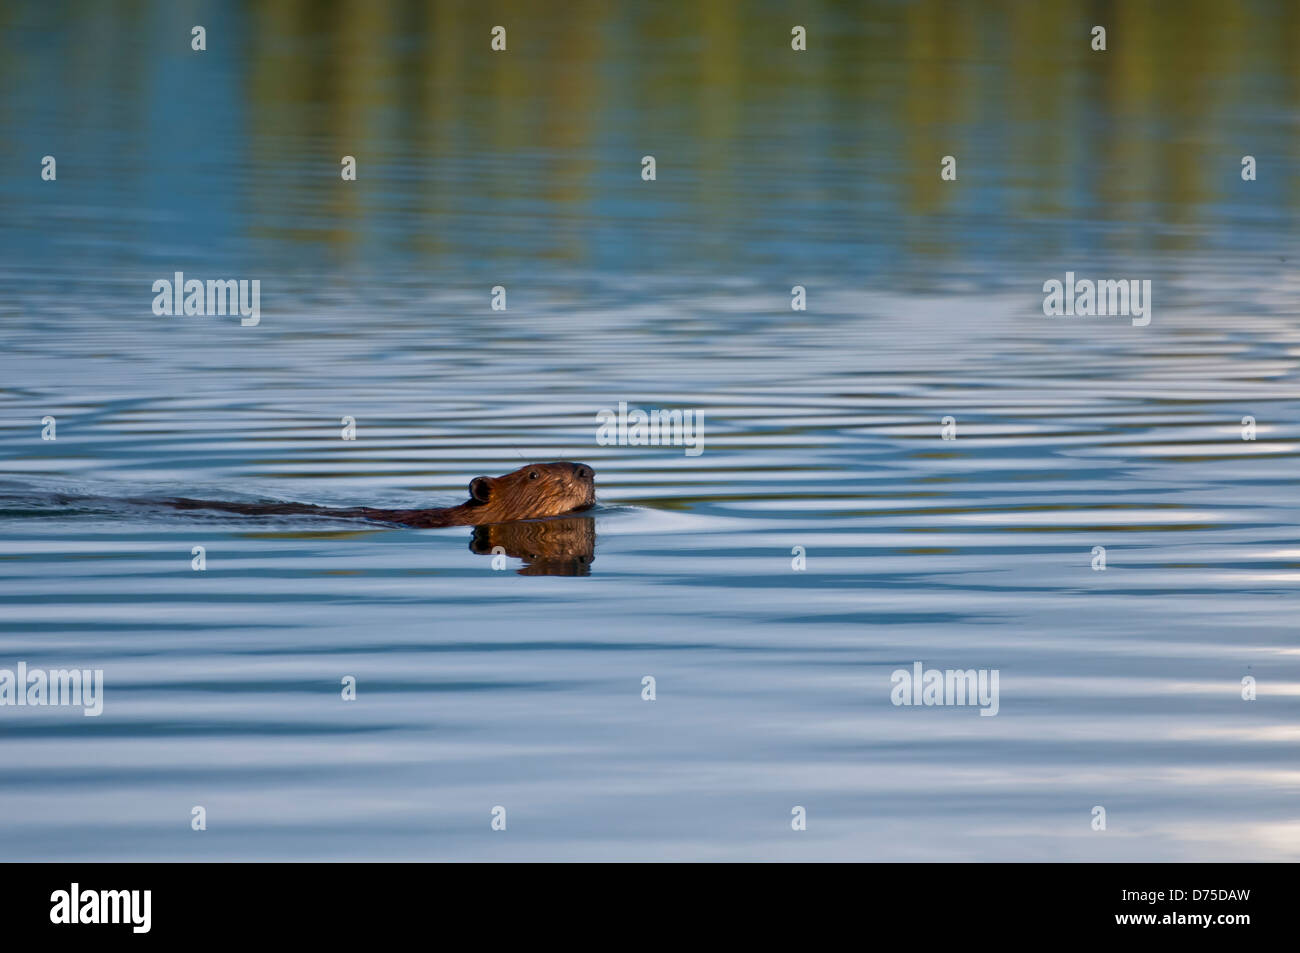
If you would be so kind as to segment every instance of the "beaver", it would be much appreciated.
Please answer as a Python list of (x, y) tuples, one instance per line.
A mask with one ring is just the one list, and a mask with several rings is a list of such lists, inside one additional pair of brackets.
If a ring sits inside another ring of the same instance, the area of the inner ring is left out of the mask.
[(401, 510), (366, 507), (329, 507), (300, 503), (238, 503), (178, 498), (162, 501), (176, 509), (207, 509), (252, 515), (306, 514), (338, 518), (356, 518), (420, 528), (483, 525), (556, 516), (591, 508), (595, 502), (594, 470), (586, 464), (564, 461), (528, 465), (498, 477), (478, 476), (468, 484), (469, 501), (451, 507)]

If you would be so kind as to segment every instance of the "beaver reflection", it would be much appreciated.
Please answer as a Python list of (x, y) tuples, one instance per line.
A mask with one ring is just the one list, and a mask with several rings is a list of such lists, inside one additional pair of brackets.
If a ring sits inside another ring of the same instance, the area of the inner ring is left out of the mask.
[(517, 571), (522, 575), (551, 575), (588, 576), (594, 557), (595, 530), (594, 518), (577, 516), (532, 521), (512, 522), (475, 526), (469, 548), (473, 553), (492, 556), (495, 548), (500, 547), (507, 556), (523, 559), (525, 566)]

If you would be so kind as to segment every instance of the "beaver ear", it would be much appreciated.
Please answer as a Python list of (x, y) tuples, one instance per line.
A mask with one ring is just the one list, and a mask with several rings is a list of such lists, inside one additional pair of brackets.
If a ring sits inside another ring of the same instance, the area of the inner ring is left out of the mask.
[(490, 478), (481, 476), (472, 480), (468, 487), (468, 491), (471, 498), (479, 502), (484, 503), (488, 502), (491, 490)]

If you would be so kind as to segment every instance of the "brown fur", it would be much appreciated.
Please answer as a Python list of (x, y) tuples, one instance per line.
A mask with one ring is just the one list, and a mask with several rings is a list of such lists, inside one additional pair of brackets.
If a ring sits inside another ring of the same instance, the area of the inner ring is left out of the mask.
[(529, 465), (498, 477), (477, 476), (469, 485), (470, 500), (455, 506), (442, 508), (397, 510), (365, 507), (335, 508), (298, 503), (233, 503), (185, 499), (168, 500), (167, 504), (180, 509), (209, 509), (253, 515), (304, 514), (344, 518), (359, 518), (423, 528), (469, 525), (483, 525), (563, 515), (588, 508), (595, 504), (594, 473), (588, 465), (564, 461)]

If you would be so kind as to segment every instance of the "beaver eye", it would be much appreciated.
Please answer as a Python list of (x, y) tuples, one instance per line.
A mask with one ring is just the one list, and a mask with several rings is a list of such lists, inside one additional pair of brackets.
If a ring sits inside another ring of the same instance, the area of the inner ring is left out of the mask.
[(535, 470), (529, 472), (529, 480), (535, 480), (539, 478), (539, 473)]

